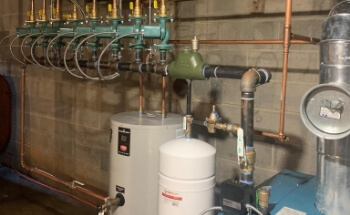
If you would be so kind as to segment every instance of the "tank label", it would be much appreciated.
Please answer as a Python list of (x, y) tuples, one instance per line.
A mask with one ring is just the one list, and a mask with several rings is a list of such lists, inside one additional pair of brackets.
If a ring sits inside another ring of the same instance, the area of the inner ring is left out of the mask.
[(278, 215), (306, 215), (306, 213), (304, 212), (293, 209), (287, 207), (283, 207), (280, 211), (275, 214)]
[(174, 192), (167, 190), (164, 189), (162, 193), (163, 198), (164, 202), (163, 203), (167, 204), (171, 204), (171, 206), (178, 207), (181, 202), (183, 201), (183, 197), (179, 194), (181, 193)]
[(130, 136), (131, 132), (130, 129), (126, 128), (119, 127), (118, 132), (118, 154), (126, 156), (130, 156)]
[(125, 193), (125, 188), (120, 186), (116, 185), (116, 192), (121, 193), (125, 194), (123, 193)]
[(320, 116), (324, 118), (339, 120), (341, 119), (341, 114), (340, 110), (330, 109), (325, 107), (321, 107)]

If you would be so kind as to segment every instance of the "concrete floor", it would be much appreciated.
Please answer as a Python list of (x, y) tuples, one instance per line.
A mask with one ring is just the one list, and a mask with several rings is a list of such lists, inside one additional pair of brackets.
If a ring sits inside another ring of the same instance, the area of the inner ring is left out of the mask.
[(0, 165), (0, 214), (3, 215), (84, 215), (97, 215), (97, 211), (96, 209), (81, 203), (69, 197), (57, 193), (41, 186), (28, 181), (22, 178), (11, 169)]

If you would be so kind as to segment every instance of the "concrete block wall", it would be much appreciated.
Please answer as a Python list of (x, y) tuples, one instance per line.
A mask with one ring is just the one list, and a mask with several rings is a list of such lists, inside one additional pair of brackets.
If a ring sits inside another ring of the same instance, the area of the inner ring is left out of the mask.
[[(109, 157), (109, 117), (116, 113), (138, 109), (138, 74), (124, 73), (116, 80), (105, 82), (91, 82), (77, 79), (64, 72), (41, 69), (33, 66), (28, 66), (26, 88), (26, 125), (25, 129), (26, 155), (26, 162), (39, 167), (53, 174), (68, 178), (73, 178), (104, 191), (108, 191)], [(316, 174), (316, 139), (302, 124), (299, 114), (300, 100), (307, 90), (318, 83), (319, 47), (312, 45), (292, 45), (290, 54), (287, 95), (286, 122), (285, 131), (291, 141), (284, 145), (273, 139), (257, 137), (255, 141), (257, 156), (255, 179), (257, 184), (285, 168), (312, 174)], [(195, 0), (183, 2), (168, 2), (169, 13), (175, 17), (175, 23), (169, 24), (172, 34), (172, 39), (191, 39), (195, 35), (200, 39), (283, 39), (285, 1), (279, 0), (265, 0), (264, 14), (250, 14), (250, 1), (226, 0)], [(258, 87), (255, 102), (255, 129), (277, 133), (279, 125), (279, 116), (282, 62), (283, 58), (281, 45), (202, 45), (200, 51), (207, 63), (212, 64), (267, 68), (272, 72), (273, 78), (269, 84)], [(192, 110), (196, 119), (206, 119), (214, 103), (225, 122), (240, 123), (240, 80), (212, 79), (205, 81), (193, 81), (193, 101)], [(295, 0), (293, 4), (292, 33), (320, 37), (322, 23), (331, 7), (339, 1), (333, 0)], [(217, 148), (217, 162), (216, 175), (218, 183), (226, 179), (235, 177), (238, 172), (235, 137), (225, 133), (208, 134), (206, 128), (195, 127), (194, 136), (207, 141)], [(21, 67), (16, 63), (8, 62), (8, 43), (3, 43), (0, 49), (2, 55), (0, 65), (0, 74), (6, 76), (13, 88), (13, 135), (6, 151), (18, 167), (20, 136), (19, 132), (20, 98), (20, 77)], [(15, 28), (22, 25), (29, 2), (18, 0), (2, 0), (0, 11), (0, 36), (13, 33)], [(144, 80), (146, 84), (145, 107), (147, 111), (160, 109), (160, 98), (161, 78), (154, 75), (145, 75)], [(185, 113), (185, 98), (177, 97), (172, 90), (172, 80), (169, 80), (167, 90), (168, 109), (176, 113)], [(176, 56), (186, 45), (177, 45), (172, 55)], [(42, 1), (36, 0), (37, 9)], [(65, 6), (70, 6), (67, 0)]]

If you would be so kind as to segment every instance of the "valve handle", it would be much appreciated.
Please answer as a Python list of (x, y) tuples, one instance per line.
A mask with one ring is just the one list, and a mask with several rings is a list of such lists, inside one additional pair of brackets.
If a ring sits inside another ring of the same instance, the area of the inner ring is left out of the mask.
[(154, 0), (153, 5), (154, 5), (154, 9), (158, 9), (158, 1), (156, 0)]
[(88, 4), (86, 4), (85, 9), (86, 12), (89, 13), (90, 13), (90, 8)]
[(113, 7), (112, 4), (108, 4), (108, 12), (112, 12), (113, 11)]
[(245, 151), (244, 146), (244, 133), (242, 128), (239, 128), (237, 131), (237, 153), (238, 161), (240, 162), (243, 157), (243, 160), (245, 156), (244, 155)]

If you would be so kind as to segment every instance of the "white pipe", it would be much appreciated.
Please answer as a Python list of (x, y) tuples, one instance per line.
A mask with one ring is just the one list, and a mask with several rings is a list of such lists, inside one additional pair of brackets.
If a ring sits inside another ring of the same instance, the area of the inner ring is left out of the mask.
[(250, 209), (250, 213), (248, 214), (251, 214), (251, 210), (253, 210), (259, 215), (263, 215), (263, 213), (262, 213), (257, 209), (253, 206), (249, 204), (246, 204), (246, 208), (249, 209)]
[(205, 210), (200, 213), (199, 215), (204, 215), (208, 212), (213, 211), (223, 211), (223, 208), (220, 206), (214, 206), (216, 207), (212, 207)]

